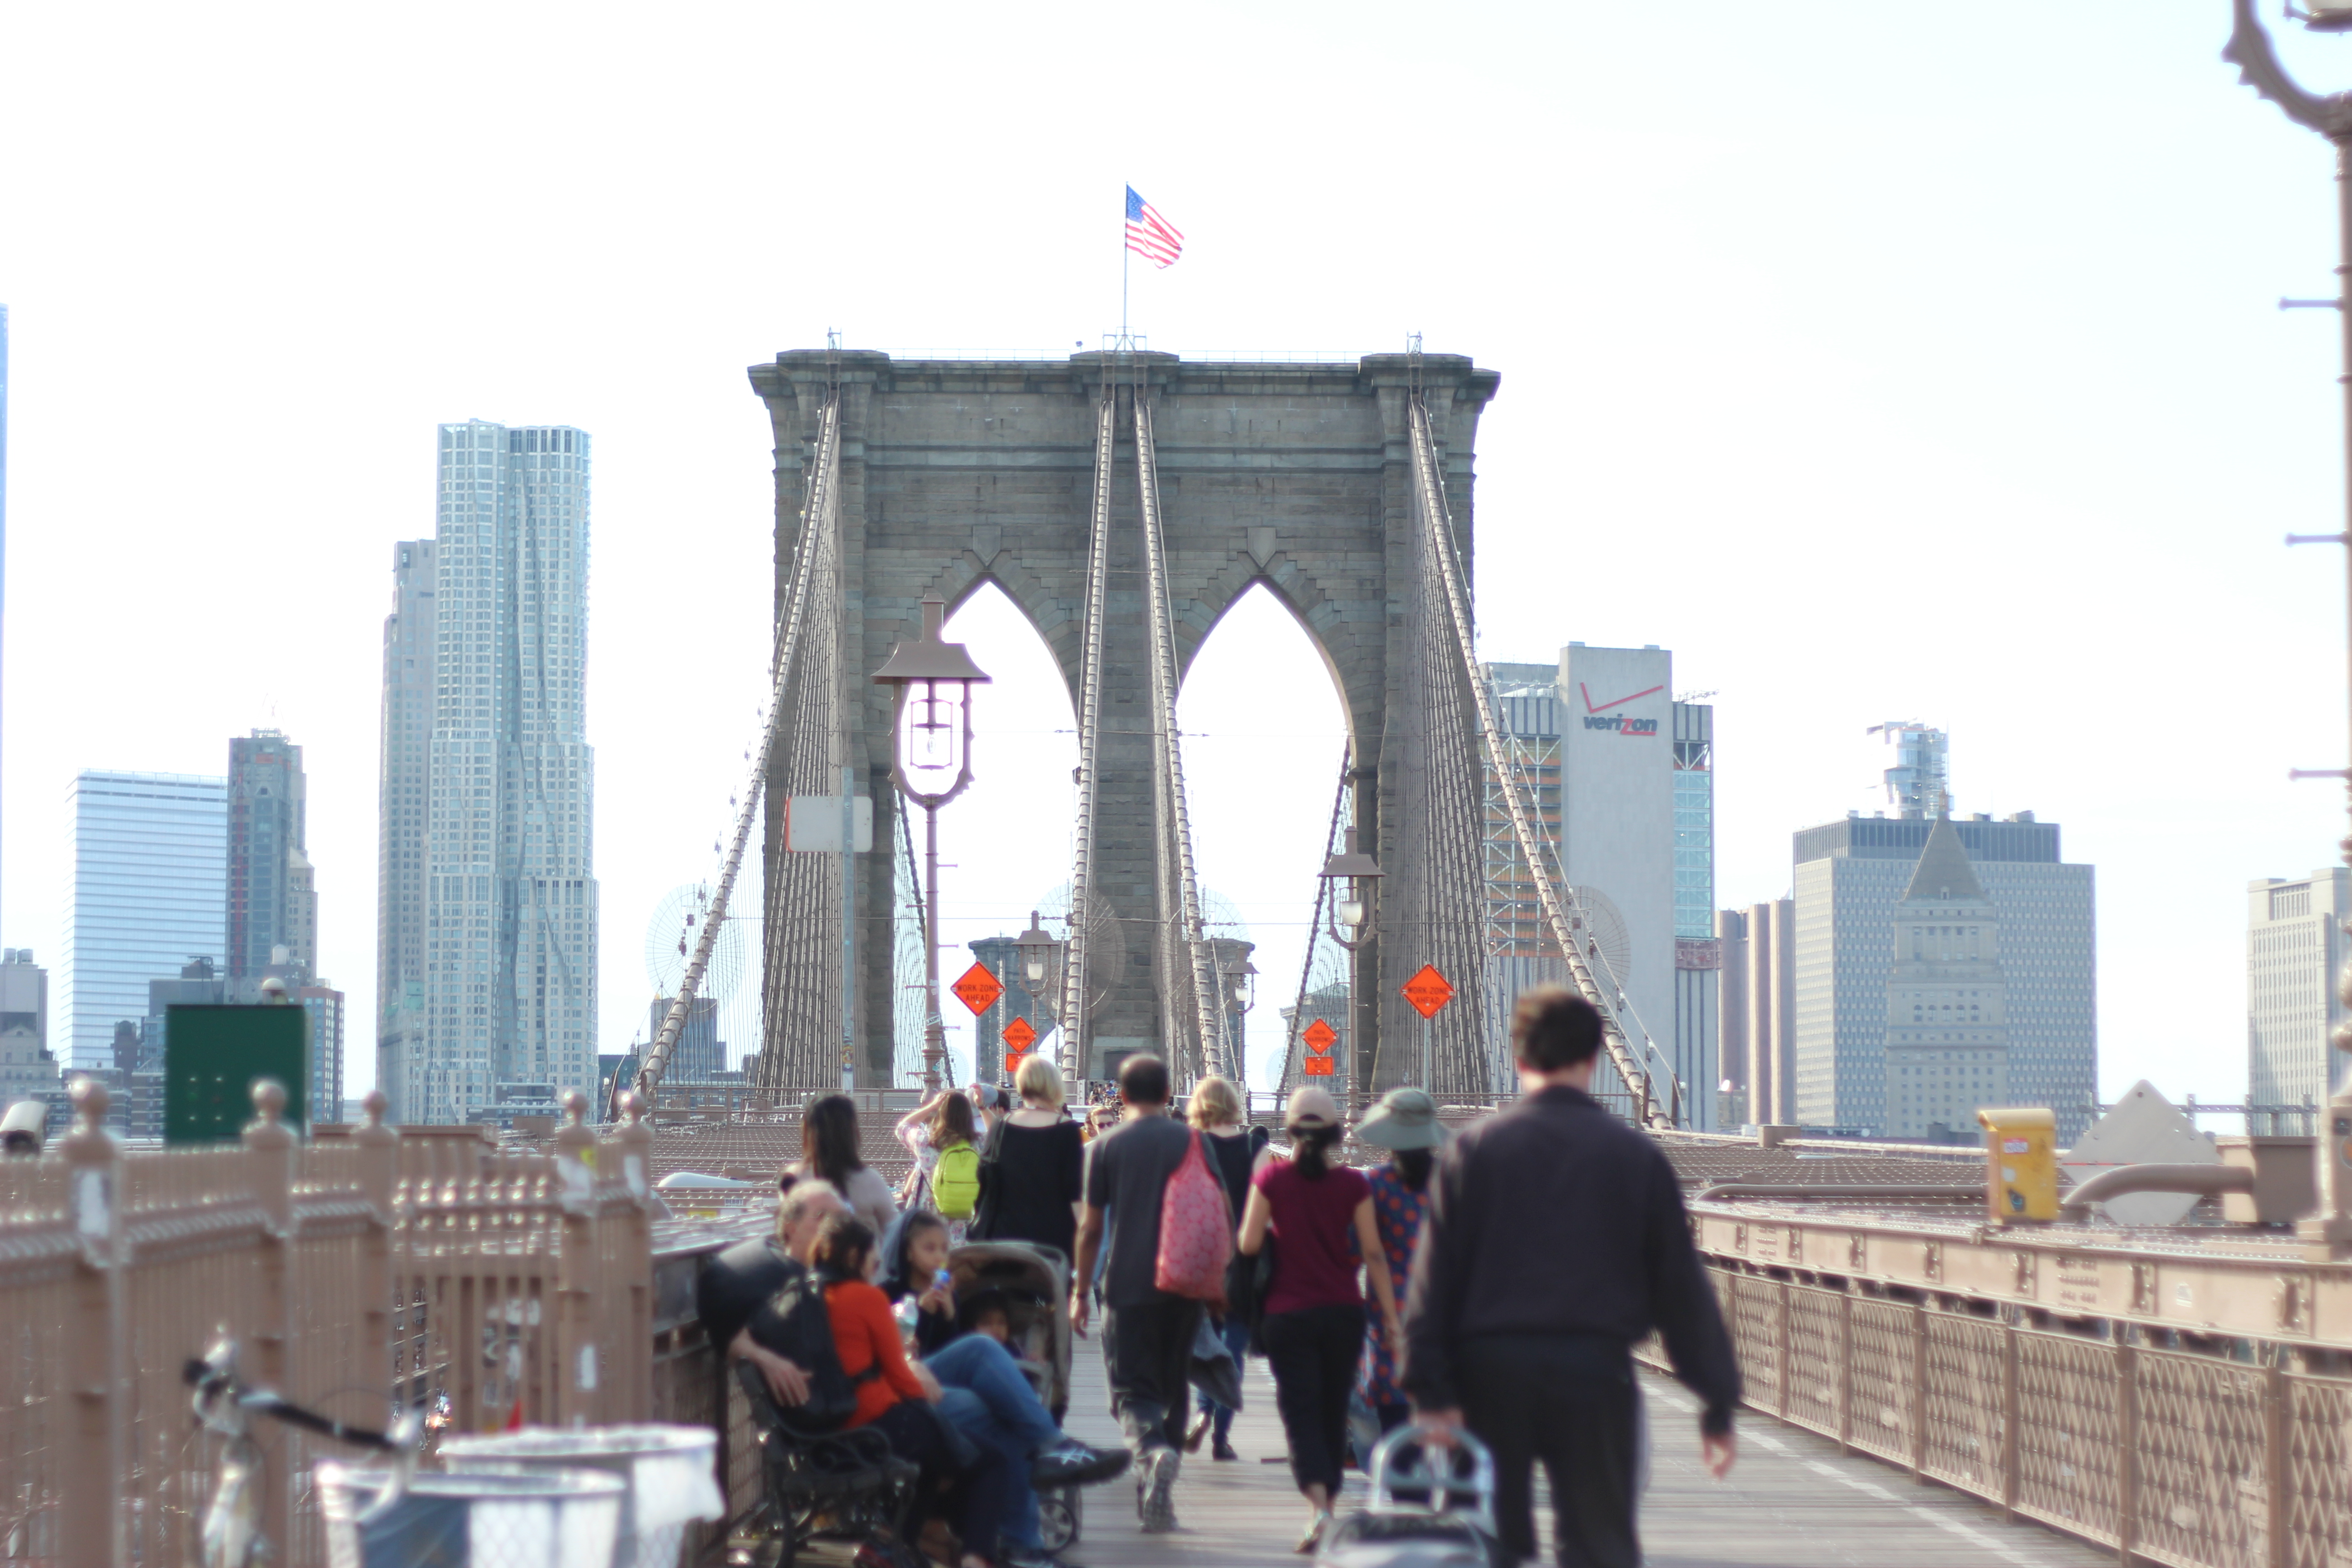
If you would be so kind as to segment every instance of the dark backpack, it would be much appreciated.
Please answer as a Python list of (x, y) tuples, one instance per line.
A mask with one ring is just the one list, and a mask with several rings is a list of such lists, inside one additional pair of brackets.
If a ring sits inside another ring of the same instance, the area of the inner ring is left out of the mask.
[(826, 1281), (810, 1269), (798, 1268), (753, 1316), (750, 1326), (752, 1337), (761, 1346), (796, 1363), (807, 1376), (810, 1396), (802, 1405), (780, 1407), (782, 1422), (788, 1430), (799, 1436), (817, 1436), (838, 1430), (856, 1411), (857, 1385), (881, 1374), (879, 1366), (871, 1366), (853, 1380), (842, 1368), (824, 1291)]

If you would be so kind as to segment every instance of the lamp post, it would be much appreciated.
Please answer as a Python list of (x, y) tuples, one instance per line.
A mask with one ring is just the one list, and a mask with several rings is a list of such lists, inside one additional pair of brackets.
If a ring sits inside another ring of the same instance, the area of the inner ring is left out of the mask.
[[(1352, 952), (1363, 944), (1362, 928), (1368, 923), (1374, 882), (1385, 875), (1372, 856), (1359, 850), (1356, 828), (1347, 829), (1343, 852), (1329, 857), (1318, 877), (1328, 885), (1330, 918), (1327, 921), (1328, 934), (1344, 948)], [(1341, 934), (1342, 926), (1351, 934)]]
[(906, 799), (922, 807), (926, 815), (926, 929), (924, 933), (926, 1018), (924, 1043), (925, 1089), (934, 1094), (940, 1088), (945, 1043), (938, 959), (939, 906), (937, 813), (971, 783), (971, 687), (992, 679), (971, 659), (963, 645), (945, 642), (940, 635), (946, 604), (933, 593), (921, 600), (922, 631), (917, 642), (899, 641), (872, 681), (894, 688), (892, 732), (893, 784)]
[(1255, 987), (1258, 971), (1242, 952), (1234, 952), (1220, 964), (1220, 978), (1226, 993), (1223, 999), (1224, 1015), (1234, 1029), (1228, 1065), (1237, 1088), (1246, 1097), (1245, 1052), (1241, 1023), (1255, 1005)]
[[(1043, 929), (1036, 910), (1032, 910), (1028, 928), (1013, 941), (1019, 960), (1024, 985), (1036, 1010), (1059, 1021), (1059, 1007), (1052, 998), (1059, 987), (1059, 973), (1064, 944)], [(1063, 1039), (1066, 1043), (1070, 1037), (1066, 1027)]]
[[(2352, 546), (2352, 94), (2313, 95), (2288, 78), (2249, 0), (2233, 0), (2233, 29), (2222, 58), (2241, 67), (2242, 79), (2277, 105), (2294, 121), (2325, 135), (2335, 147), (2339, 211), (2338, 298), (2310, 302), (2337, 310), (2345, 359), (2344, 393), (2347, 476), (2346, 531), (2289, 538), (2289, 543), (2325, 542)], [(2339, 1255), (2352, 1240), (2352, 1079), (2332, 1096), (2323, 1114), (2318, 1148), (2318, 1215), (2301, 1224), (2300, 1234), (2317, 1250)], [(2344, 0), (2312, 0), (2306, 21), (2315, 31), (2352, 29), (2352, 5)], [(2335, 1026), (2330, 1041), (2338, 1051), (2352, 1052), (2352, 1019)], [(2340, 778), (2352, 789), (2352, 769), (2298, 772), (2291, 776)], [(2338, 978), (2338, 997), (2352, 1007), (2352, 961)], [(2347, 549), (2347, 604), (2352, 605), (2352, 549)], [(2340, 843), (2347, 864), (2352, 864), (2352, 835)]]

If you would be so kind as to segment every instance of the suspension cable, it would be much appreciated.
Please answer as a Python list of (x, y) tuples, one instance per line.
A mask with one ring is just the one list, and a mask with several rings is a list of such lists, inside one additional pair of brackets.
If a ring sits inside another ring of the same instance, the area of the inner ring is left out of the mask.
[[(1307, 1024), (1306, 1003), (1309, 992), (1317, 947), (1321, 940), (1325, 910), (1332, 891), (1332, 879), (1318, 876), (1317, 896), (1301, 964), (1301, 977), (1286, 1047), (1283, 1072), (1277, 1083), (1277, 1093), (1286, 1096), (1296, 1086), (1294, 1079), (1303, 1077), (1302, 1054), (1298, 1048), (1301, 1033)], [(1352, 742), (1343, 743), (1342, 761), (1324, 853), (1326, 860), (1338, 850), (1353, 755)]]
[(731, 837), (710, 904), (672, 1005), (636, 1078), (636, 1090), (650, 1101), (685, 1026), (727, 915), (727, 910), (756, 816), (795, 668), (813, 580), (830, 563), (838, 512), (839, 402), (836, 391), (821, 413), (814, 466), (802, 521), (787, 608), (778, 633), (773, 660), (773, 691)]
[[(1176, 716), (1177, 680), (1172, 615), (1166, 578), (1152, 424), (1144, 387), (1139, 382), (1134, 396), (1138, 481), (1141, 502), (1149, 626), (1150, 635), (1158, 782), (1166, 805), (1166, 830), (1172, 841), (1181, 923), (1175, 940), (1189, 948), (1195, 1019), (1203, 1068), (1210, 1043), (1219, 1037), (1216, 1016), (1220, 1001), (1202, 921), (1182, 767), (1181, 735)], [(1163, 879), (1161, 892), (1164, 922), (1168, 891)]]
[(1523, 860), (1528, 865), (1543, 915), (1580, 992), (1599, 1011), (1603, 1022), (1603, 1043), (1612, 1067), (1637, 1100), (1636, 1122), (1660, 1124), (1665, 1120), (1656, 1106), (1646, 1068), (1633, 1057), (1614, 998), (1599, 985), (1573, 933), (1562, 889), (1549, 874), (1532, 826), (1533, 811), (1517, 771), (1507, 766), (1495, 738), (1501, 733), (1489, 691), (1481, 679), (1452, 524), (1435, 460), (1433, 436), (1425, 403), (1417, 399), (1411, 405), (1412, 458), (1416, 492), (1429, 542), (1444, 582), (1446, 608), (1475, 704), (1479, 742), (1495, 771)]
[(1080, 677), (1078, 784), (1066, 952), (1063, 979), (1061, 1056), (1066, 1071), (1083, 1076), (1086, 1068), (1085, 1036), (1089, 927), (1092, 916), (1094, 826), (1098, 794), (1103, 644), (1111, 523), (1111, 498), (1116, 426), (1116, 391), (1106, 378), (1097, 422), (1094, 489), (1088, 575), (1083, 623)]

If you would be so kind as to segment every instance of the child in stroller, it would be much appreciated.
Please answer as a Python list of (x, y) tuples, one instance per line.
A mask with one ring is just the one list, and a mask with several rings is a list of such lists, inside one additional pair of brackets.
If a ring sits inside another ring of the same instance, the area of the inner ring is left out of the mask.
[(982, 1243), (949, 1250), (947, 1226), (924, 1210), (903, 1215), (885, 1246), (883, 1289), (899, 1302), (900, 1318), (923, 1361), (948, 1392), (940, 1412), (969, 1436), (1007, 1452), (1014, 1495), (1007, 1500), (1003, 1526), (1007, 1559), (1018, 1568), (1025, 1558), (1041, 1562), (1076, 1538), (1080, 1515), (1076, 1489), (1114, 1478), (1128, 1467), (1126, 1451), (1097, 1449), (1064, 1436), (1057, 1425), (1068, 1404), (1069, 1331), (1064, 1264), (1055, 1250), (1022, 1243)]

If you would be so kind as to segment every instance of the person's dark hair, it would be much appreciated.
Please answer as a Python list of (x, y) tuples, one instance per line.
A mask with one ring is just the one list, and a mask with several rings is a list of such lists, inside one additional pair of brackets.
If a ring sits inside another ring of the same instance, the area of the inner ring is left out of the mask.
[(1156, 1056), (1139, 1054), (1128, 1058), (1120, 1066), (1118, 1076), (1119, 1096), (1129, 1104), (1148, 1107), (1165, 1106), (1171, 1095), (1171, 1079), (1166, 1063)]
[(1428, 1148), (1396, 1151), (1392, 1152), (1392, 1165), (1407, 1188), (1417, 1193), (1425, 1190), (1433, 1164), (1435, 1150)]
[(950, 1091), (941, 1100), (929, 1121), (928, 1129), (932, 1147), (937, 1150), (944, 1150), (959, 1141), (969, 1143), (977, 1142), (973, 1110), (970, 1100), (961, 1091)]
[(958, 1326), (968, 1331), (976, 1328), (981, 1319), (992, 1312), (1004, 1317), (1009, 1331), (1012, 1325), (1012, 1298), (1002, 1289), (989, 1287), (978, 1290), (960, 1303), (957, 1312)]
[(1329, 1170), (1328, 1152), (1339, 1142), (1343, 1130), (1336, 1125), (1313, 1128), (1291, 1128), (1286, 1130), (1292, 1141), (1293, 1163), (1300, 1175), (1309, 1180), (1320, 1180)]
[(871, 1228), (847, 1213), (837, 1213), (828, 1215), (819, 1228), (812, 1257), (817, 1272), (830, 1282), (864, 1280), (866, 1262), (875, 1246), (875, 1236)]
[(803, 1127), (803, 1155), (804, 1169), (811, 1174), (845, 1191), (850, 1175), (864, 1166), (859, 1149), (859, 1132), (856, 1105), (847, 1096), (836, 1093), (821, 1096), (804, 1107)]
[(1602, 1026), (1600, 1014), (1587, 1000), (1563, 986), (1545, 984), (1520, 994), (1513, 1011), (1510, 1034), (1516, 1058), (1521, 1063), (1546, 1073), (1576, 1066), (1595, 1058), (1601, 1047)]

